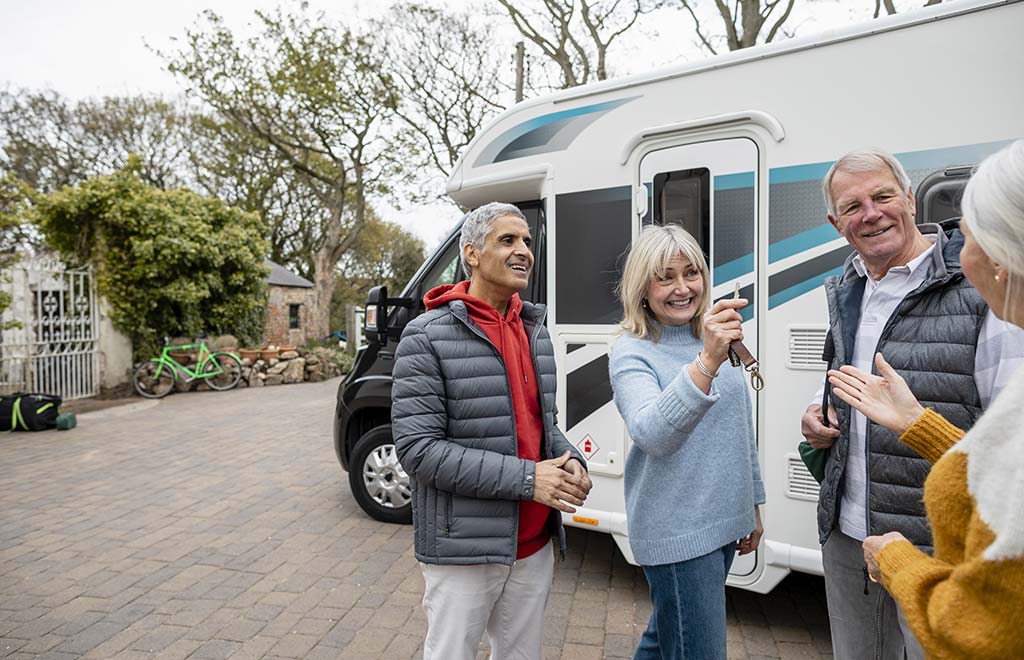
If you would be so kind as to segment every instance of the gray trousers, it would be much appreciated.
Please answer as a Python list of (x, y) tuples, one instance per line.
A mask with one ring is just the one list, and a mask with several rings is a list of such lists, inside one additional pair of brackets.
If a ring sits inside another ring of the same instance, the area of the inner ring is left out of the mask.
[(860, 542), (834, 528), (822, 549), (823, 564), (834, 660), (924, 660), (924, 651), (911, 632), (903, 615), (895, 601), (881, 585), (868, 581), (865, 595), (865, 565), (862, 547)]

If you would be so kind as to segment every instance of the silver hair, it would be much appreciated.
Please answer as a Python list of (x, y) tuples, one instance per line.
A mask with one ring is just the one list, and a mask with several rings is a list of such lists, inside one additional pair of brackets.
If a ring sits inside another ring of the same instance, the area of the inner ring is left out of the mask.
[(890, 152), (877, 148), (868, 148), (849, 152), (838, 159), (830, 168), (822, 181), (822, 189), (829, 216), (837, 217), (835, 202), (831, 188), (832, 181), (836, 173), (840, 171), (849, 173), (858, 172), (870, 172), (888, 169), (894, 176), (904, 194), (910, 191), (911, 181), (902, 165)]
[(984, 160), (968, 182), (962, 201), (963, 223), (967, 224), (975, 240), (988, 257), (1007, 270), (1008, 278), (1004, 311), (1007, 320), (1013, 316), (1016, 307), (1024, 297), (1024, 140), (1018, 140)]
[(525, 216), (515, 205), (498, 202), (491, 202), (478, 207), (467, 214), (464, 219), (459, 241), (460, 256), (463, 270), (467, 278), (471, 277), (472, 269), (466, 261), (464, 246), (470, 244), (482, 250), (486, 239), (497, 219), (507, 216), (513, 216), (526, 221)]

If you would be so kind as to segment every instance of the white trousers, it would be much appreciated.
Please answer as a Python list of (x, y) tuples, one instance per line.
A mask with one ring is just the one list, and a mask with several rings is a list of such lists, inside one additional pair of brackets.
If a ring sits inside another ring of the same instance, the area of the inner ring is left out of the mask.
[(464, 565), (440, 565), (419, 563), (426, 583), (422, 604), (426, 614), (428, 629), (424, 647), (423, 660), (474, 660), (485, 628), (491, 649), (490, 660), (541, 660), (544, 616), (553, 577), (553, 553), (549, 544), (529, 557), (517, 561), (511, 566), (499, 564)]

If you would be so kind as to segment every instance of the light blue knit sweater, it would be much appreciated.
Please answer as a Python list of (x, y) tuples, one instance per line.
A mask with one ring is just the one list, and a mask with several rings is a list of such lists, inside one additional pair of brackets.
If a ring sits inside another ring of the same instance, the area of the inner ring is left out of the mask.
[(610, 374), (616, 403), (632, 439), (625, 470), (625, 495), (631, 548), (639, 565), (657, 565), (673, 563), (699, 557), (749, 534), (755, 526), (754, 505), (765, 503), (765, 492), (758, 465), (747, 380), (743, 369), (723, 364), (708, 396), (695, 386), (686, 369), (703, 345), (688, 326), (660, 326), (659, 342), (624, 335), (617, 340), (610, 353)]

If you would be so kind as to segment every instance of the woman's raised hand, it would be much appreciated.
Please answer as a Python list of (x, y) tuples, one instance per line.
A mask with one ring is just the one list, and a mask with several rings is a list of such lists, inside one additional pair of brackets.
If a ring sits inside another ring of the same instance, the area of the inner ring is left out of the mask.
[(738, 311), (749, 303), (746, 299), (722, 299), (715, 303), (703, 319), (704, 343), (702, 360), (708, 368), (714, 371), (728, 358), (729, 345), (734, 341), (743, 339), (742, 318)]
[(916, 399), (904, 380), (885, 360), (881, 353), (875, 355), (875, 363), (881, 375), (877, 376), (848, 365), (828, 372), (829, 381), (833, 387), (833, 394), (875, 422), (901, 435), (924, 413), (924, 409)]

